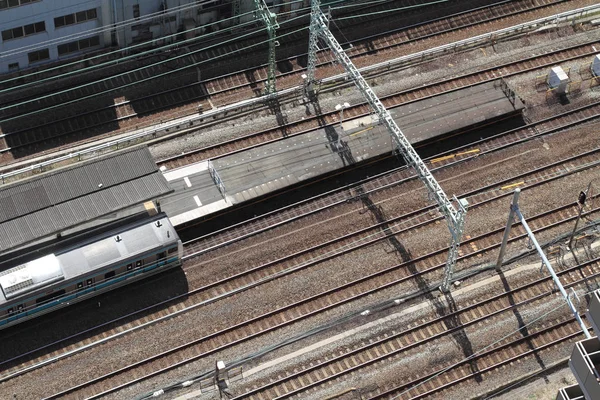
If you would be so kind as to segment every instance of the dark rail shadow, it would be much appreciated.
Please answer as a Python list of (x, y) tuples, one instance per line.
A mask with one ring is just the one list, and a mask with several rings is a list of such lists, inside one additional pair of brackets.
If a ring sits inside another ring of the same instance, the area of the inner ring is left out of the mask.
[[(128, 323), (185, 300), (186, 296), (174, 301), (168, 301), (174, 297), (188, 292), (188, 285), (185, 273), (181, 268), (174, 268), (78, 303), (5, 329), (0, 332), (0, 341), (12, 344), (0, 347), (0, 362), (4, 361), (86, 330), (93, 329), (75, 340), (67, 340), (57, 346), (51, 346), (33, 354), (32, 357), (39, 357), (81, 341), (96, 334)], [(126, 317), (116, 323), (94, 330), (96, 326), (144, 309), (149, 308), (132, 317)], [(9, 362), (0, 366), (0, 370), (6, 370), (22, 363), (23, 359), (19, 359), (14, 362)], [(164, 301), (164, 304), (153, 306)]]
[[(474, 353), (473, 347), (464, 329), (461, 328), (462, 324), (461, 320), (455, 313), (458, 309), (451, 293), (445, 294), (446, 305), (430, 291), (430, 283), (419, 274), (413, 262), (411, 264), (412, 256), (402, 243), (397, 239), (389, 224), (386, 222), (388, 219), (381, 207), (375, 204), (361, 186), (356, 188), (357, 197), (363, 204), (366, 211), (371, 212), (376, 222), (382, 224), (381, 228), (388, 237), (388, 243), (390, 243), (394, 252), (398, 253), (403, 263), (408, 263), (407, 268), (413, 276), (421, 293), (432, 303), (438, 316), (442, 318), (447, 329), (452, 331), (451, 335), (462, 351), (463, 355), (467, 358), (471, 357)], [(476, 361), (470, 359), (469, 364), (477, 382), (482, 381)]]

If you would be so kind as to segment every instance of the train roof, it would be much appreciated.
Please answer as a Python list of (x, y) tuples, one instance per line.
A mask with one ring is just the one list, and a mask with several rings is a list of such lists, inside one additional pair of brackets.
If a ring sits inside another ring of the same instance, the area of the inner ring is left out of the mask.
[(141, 146), (42, 174), (35, 177), (0, 187), (0, 252), (5, 252), (30, 243), (42, 237), (55, 234), (70, 228), (160, 196), (173, 191), (159, 171), (147, 147)]
[(91, 271), (105, 267), (150, 251), (176, 243), (179, 239), (177, 233), (165, 214), (159, 215), (142, 221), (105, 232), (93, 238), (89, 238), (78, 244), (60, 252), (45, 255), (41, 257), (16, 266), (0, 273), (0, 304), (20, 296), (32, 293), (38, 289), (42, 290), (47, 285), (54, 282), (72, 280)]

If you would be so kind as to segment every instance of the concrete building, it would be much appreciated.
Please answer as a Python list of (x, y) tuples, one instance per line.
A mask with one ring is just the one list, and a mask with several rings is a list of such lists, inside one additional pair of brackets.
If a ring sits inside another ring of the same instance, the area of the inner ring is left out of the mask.
[[(148, 41), (155, 46), (163, 44), (166, 36), (194, 28), (201, 28), (185, 36), (189, 37), (203, 33), (203, 25), (243, 14), (254, 9), (254, 0), (0, 0), (0, 74), (38, 67), (57, 61), (76, 57), (108, 47), (124, 47)], [(265, 3), (276, 13), (287, 12), (281, 17), (288, 18), (295, 16), (290, 11), (308, 7), (309, 0), (290, 4), (286, 0), (270, 0)], [(222, 29), (236, 22), (244, 22), (255, 17), (251, 14), (219, 24), (215, 29)], [(288, 3), (277, 7), (281, 3)]]

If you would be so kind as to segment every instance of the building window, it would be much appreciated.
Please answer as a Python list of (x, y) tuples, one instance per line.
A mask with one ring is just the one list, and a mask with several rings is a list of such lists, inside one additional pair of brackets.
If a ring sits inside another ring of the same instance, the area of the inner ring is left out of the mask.
[(13, 71), (18, 71), (19, 69), (19, 64), (18, 62), (16, 63), (12, 63), (8, 64), (8, 70), (12, 72)]
[(62, 44), (58, 46), (58, 52), (59, 56), (62, 55), (71, 53), (83, 50), (87, 48), (98, 46), (100, 45), (100, 38), (101, 37), (97, 36), (92, 37), (73, 42)]
[(14, 39), (25, 36), (31, 35), (45, 31), (45, 23), (46, 22), (42, 21), (37, 23), (27, 25), (2, 31), (2, 38), (4, 41)]
[(97, 19), (97, 13), (96, 9), (91, 9), (89, 10), (83, 11), (54, 18), (54, 22), (55, 28), (84, 22), (90, 20)]
[(3, 9), (9, 8), (16, 7), (30, 3), (41, 1), (42, 0), (0, 0), (0, 10)]
[(139, 19), (140, 15), (140, 13), (139, 4), (137, 4), (132, 6), (133, 8), (133, 16), (135, 19)]
[(49, 59), (49, 50), (47, 49), (44, 49), (36, 51), (28, 53), (29, 64)]

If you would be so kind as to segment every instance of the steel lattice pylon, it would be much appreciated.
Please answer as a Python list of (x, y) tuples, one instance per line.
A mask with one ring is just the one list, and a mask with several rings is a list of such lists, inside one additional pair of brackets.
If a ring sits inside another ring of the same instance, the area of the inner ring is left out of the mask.
[(240, 20), (239, 16), (240, 14), (240, 10), (241, 0), (233, 0), (232, 3), (232, 12), (234, 19), (233, 23), (234, 25), (238, 25)]
[(454, 268), (458, 254), (458, 250), (462, 236), (465, 218), (467, 203), (466, 199), (456, 200), (458, 205), (458, 211), (452, 204), (439, 184), (406, 138), (389, 113), (362, 76), (328, 28), (328, 20), (320, 9), (320, 4), (319, 0), (312, 0), (310, 28), (307, 83), (309, 88), (314, 82), (314, 70), (316, 63), (317, 39), (322, 38), (334, 53), (356, 85), (379, 117), (380, 122), (385, 125), (396, 143), (398, 150), (409, 165), (415, 169), (419, 177), (425, 184), (431, 195), (437, 202), (441, 213), (445, 216), (451, 235), (451, 242), (445, 270), (445, 275), (441, 287), (441, 291), (448, 292)]
[(264, 0), (254, 0), (257, 16), (262, 19), (266, 26), (269, 38), (269, 60), (267, 81), (265, 87), (265, 92), (268, 94), (272, 94), (276, 92), (276, 53), (275, 49), (279, 44), (276, 38), (276, 31), (279, 27), (275, 13), (270, 12)]

